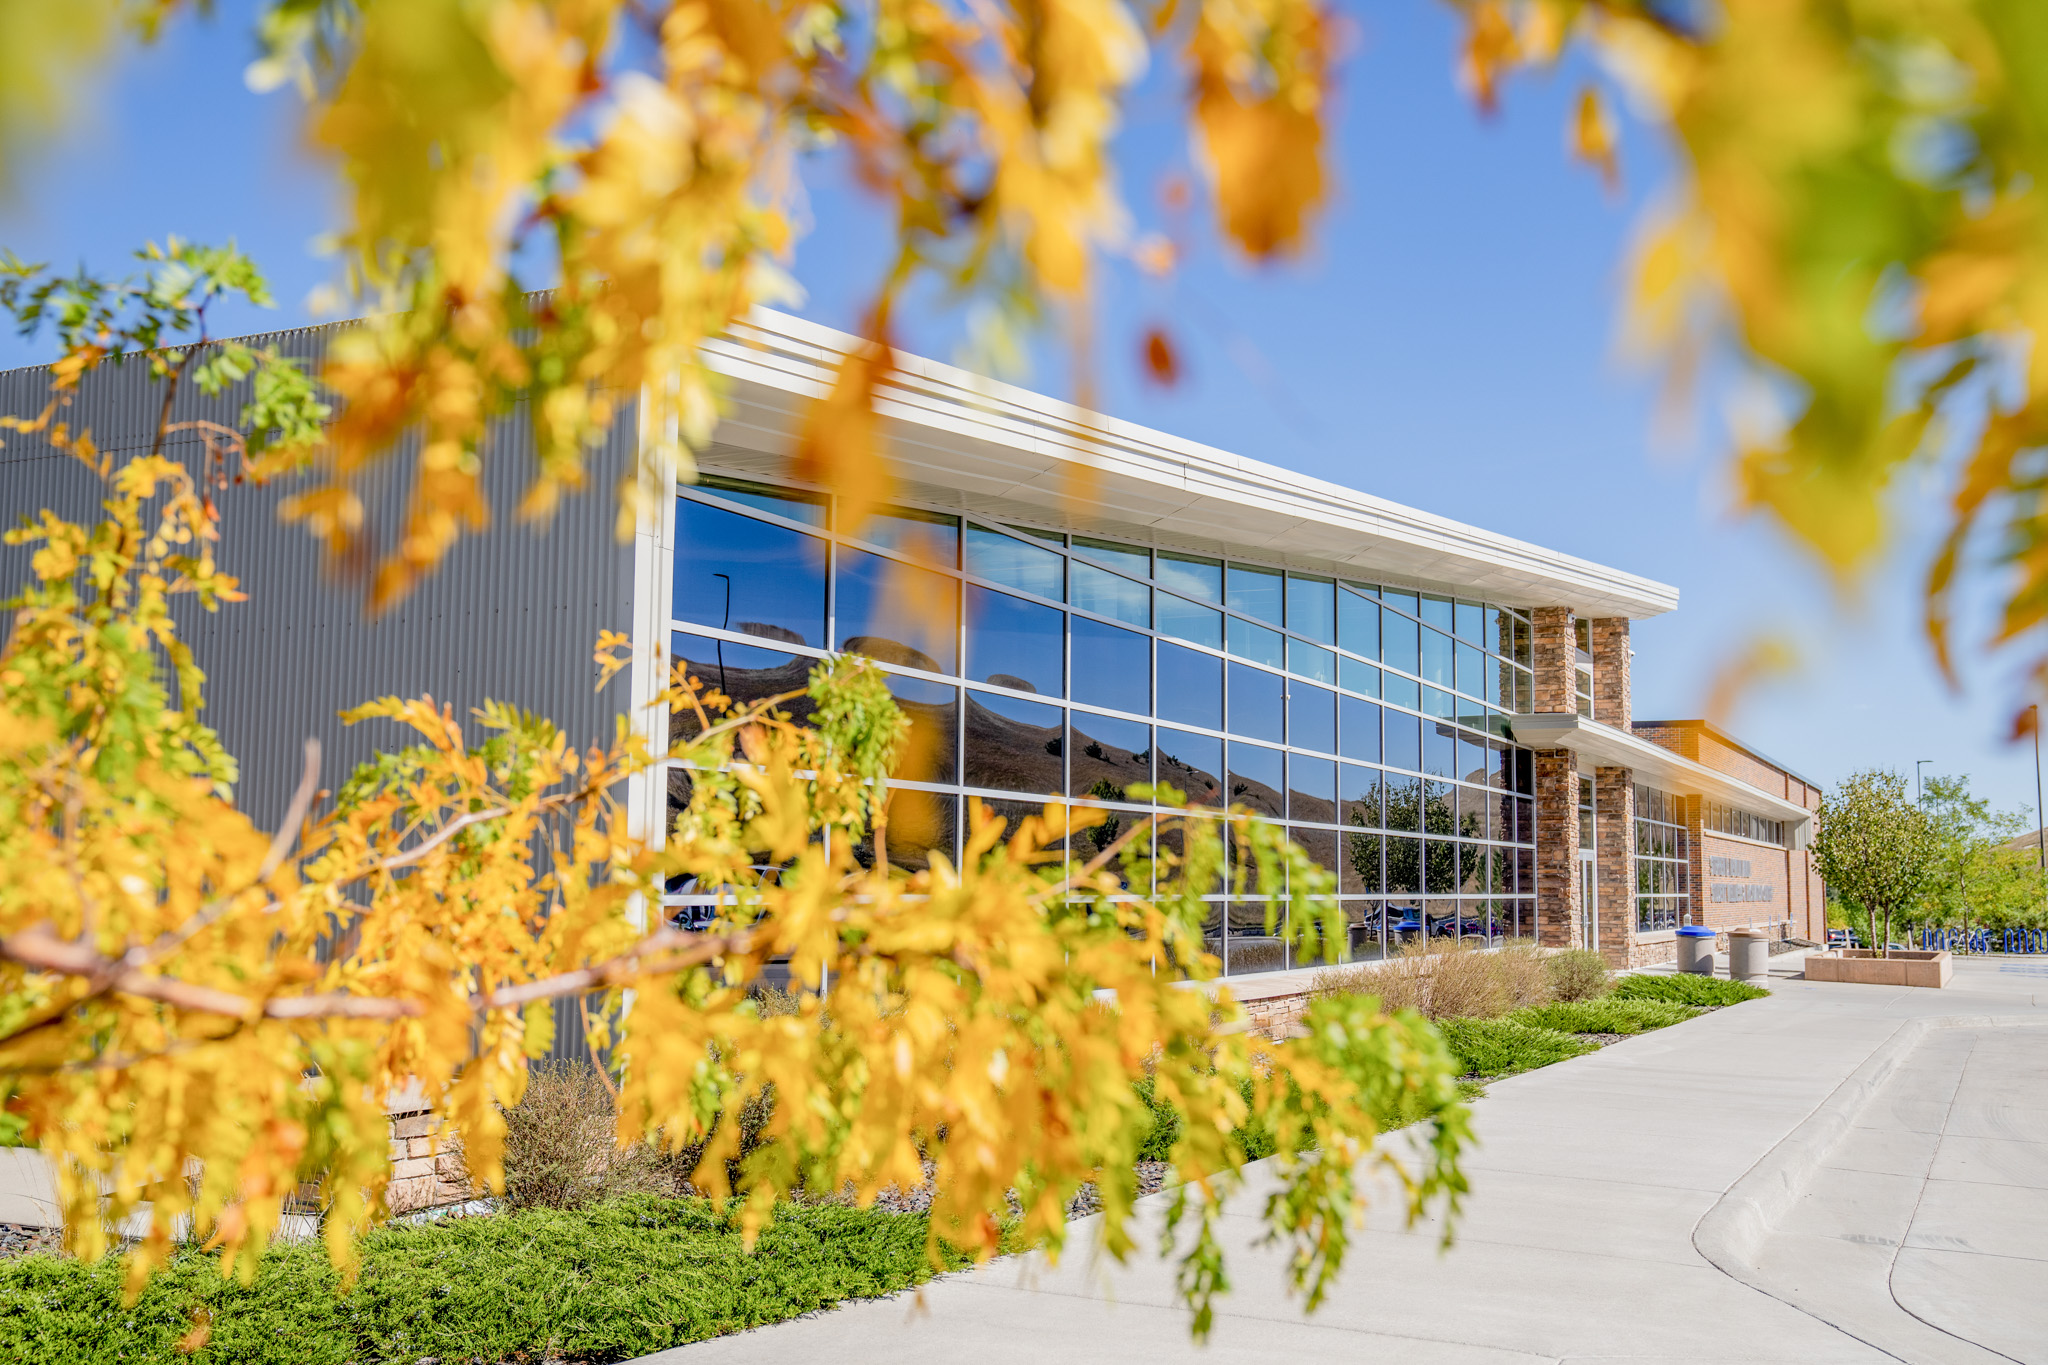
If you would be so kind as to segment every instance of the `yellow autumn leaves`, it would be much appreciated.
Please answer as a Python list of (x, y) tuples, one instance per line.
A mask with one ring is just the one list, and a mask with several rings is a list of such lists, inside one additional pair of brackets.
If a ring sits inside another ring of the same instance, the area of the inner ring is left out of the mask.
[[(874, 355), (850, 365), (830, 427), (805, 448), (813, 474), (841, 487), (862, 486), (882, 458), (868, 423), (844, 420), (887, 364), (892, 300), (924, 273), (1019, 316), (1084, 315), (1097, 258), (1129, 243), (1111, 152), (1125, 99), (1160, 43), (1179, 46), (1194, 129), (1226, 232), (1252, 256), (1276, 255), (1299, 244), (1322, 197), (1327, 38), (1320, 9), (1305, 0), (1224, 0), (1143, 14), (1116, 0), (961, 6), (913, 0), (854, 5), (728, 0), (631, 7), (608, 0), (420, 0), (364, 6), (338, 56), (313, 44), (307, 26), (279, 28), (272, 68), (314, 70), (311, 139), (336, 162), (351, 195), (343, 238), (354, 279), (383, 314), (337, 346), (324, 378), (342, 400), (318, 487), (297, 497), (291, 511), (338, 550), (347, 550), (364, 514), (354, 481), (410, 428), (426, 440), (404, 533), (376, 575), (373, 600), (388, 603), (428, 572), (457, 537), (483, 526), (482, 461), (524, 456), (486, 448), (487, 419), (518, 401), (531, 404), (537, 451), (521, 514), (537, 518), (587, 479), (587, 456), (635, 393), (647, 474), (690, 473), (689, 452), (709, 440), (719, 394), (700, 347), (781, 291), (807, 157), (843, 154), (899, 224), (898, 256), (875, 285)], [(660, 478), (620, 482), (622, 531)]]
[[(1625, 88), (1639, 115), (1669, 131), (1679, 155), (1679, 180), (1647, 221), (1631, 272), (1628, 339), (1634, 350), (1664, 359), (1680, 392), (1710, 363), (1737, 374), (1752, 419), (1735, 430), (1738, 486), (1848, 582), (1892, 544), (1900, 471), (1912, 461), (1950, 464), (1946, 543), (1929, 570), (1926, 619), (1938, 655), (1952, 667), (1948, 601), (1960, 582), (1986, 572), (2003, 606), (1992, 647), (2028, 640), (2048, 615), (2048, 535), (2032, 469), (2048, 428), (2048, 230), (2041, 213), (2048, 133), (2036, 110), (2048, 43), (2036, 6), (2004, 0), (1730, 0), (1714, 6), (1646, 6), (1623, 0), (1455, 0), (1467, 21), (1467, 78), (1484, 99), (1516, 65), (1550, 62), (1575, 47), (1598, 59)], [(1613, 154), (1607, 123), (1590, 96), (1579, 105), (1573, 139), (1581, 156), (1607, 167)], [(2048, 654), (2034, 653), (2026, 692), (2048, 689)], [(1979, 531), (1991, 532), (1998, 549), (1971, 559)]]

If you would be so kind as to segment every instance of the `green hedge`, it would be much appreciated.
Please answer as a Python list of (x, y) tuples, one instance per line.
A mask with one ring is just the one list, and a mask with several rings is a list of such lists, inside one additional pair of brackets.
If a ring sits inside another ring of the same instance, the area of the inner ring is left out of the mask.
[(1659, 1000), (1695, 1006), (1724, 1006), (1766, 997), (1771, 993), (1766, 989), (1747, 983), (1689, 973), (1680, 973), (1673, 975), (1632, 975), (1621, 978), (1612, 989), (1609, 998), (1629, 1000)]
[(1468, 1074), (1490, 1079), (1542, 1067), (1596, 1050), (1597, 1045), (1550, 1028), (1537, 1027), (1509, 1018), (1489, 1019), (1457, 1018), (1439, 1021), (1436, 1026)]
[[(637, 1196), (575, 1213), (541, 1210), (370, 1232), (361, 1243), (362, 1275), (344, 1294), (320, 1247), (302, 1244), (275, 1248), (250, 1287), (222, 1278), (216, 1257), (188, 1252), (153, 1279), (136, 1304), (123, 1307), (119, 1261), (89, 1265), (45, 1255), (0, 1261), (0, 1360), (35, 1365), (163, 1362), (167, 1365), (341, 1365), (404, 1361), (618, 1360), (913, 1286), (928, 1279), (924, 1217), (847, 1208), (783, 1206), (749, 1255), (735, 1221), (703, 1201)], [(176, 1344), (202, 1305), (213, 1316), (210, 1340), (194, 1355), (179, 1354)]]
[(1630, 1035), (1679, 1023), (1700, 1013), (1697, 1008), (1665, 1000), (1620, 998), (1610, 995), (1592, 999), (1553, 1003), (1525, 1008), (1510, 1015), (1512, 1019), (1537, 1027), (1575, 1034), (1609, 1034)]

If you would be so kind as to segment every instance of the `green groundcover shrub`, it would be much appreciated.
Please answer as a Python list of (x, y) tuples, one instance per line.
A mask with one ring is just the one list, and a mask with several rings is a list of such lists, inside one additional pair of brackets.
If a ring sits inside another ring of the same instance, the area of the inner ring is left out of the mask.
[(1468, 1075), (1491, 1079), (1541, 1067), (1595, 1050), (1597, 1045), (1550, 1028), (1537, 1027), (1508, 1018), (1491, 1019), (1461, 1018), (1438, 1021), (1437, 1027)]
[[(737, 1222), (705, 1201), (639, 1195), (571, 1213), (544, 1209), (371, 1232), (361, 1241), (362, 1272), (354, 1288), (344, 1294), (319, 1245), (295, 1244), (274, 1248), (250, 1287), (222, 1278), (215, 1256), (184, 1254), (151, 1281), (136, 1305), (123, 1307), (119, 1261), (90, 1265), (46, 1255), (0, 1261), (0, 1360), (35, 1365), (163, 1362), (167, 1365), (368, 1365), (372, 1362), (612, 1361), (792, 1317), (851, 1299), (887, 1294), (928, 1280), (924, 1217), (834, 1206), (783, 1206), (750, 1255), (742, 1250)], [(211, 1315), (211, 1336), (193, 1355), (177, 1350), (199, 1309)]]
[[(1141, 1144), (1136, 1159), (1141, 1162), (1166, 1162), (1170, 1160), (1172, 1149), (1181, 1136), (1183, 1121), (1178, 1111), (1170, 1104), (1155, 1098), (1153, 1081), (1148, 1076), (1134, 1083), (1135, 1092), (1153, 1113), (1152, 1127)], [(1252, 1123), (1234, 1130), (1233, 1135), (1249, 1160), (1259, 1160), (1271, 1155), (1278, 1147), (1273, 1135), (1262, 1124)], [(1248, 1104), (1253, 1094), (1249, 1080), (1240, 1083), (1240, 1091)]]
[(1610, 998), (1626, 1000), (1660, 1000), (1696, 1006), (1724, 1006), (1767, 997), (1770, 991), (1752, 984), (1687, 973), (1673, 975), (1628, 975), (1617, 982), (1610, 993)]
[(1587, 1000), (1561, 1001), (1516, 1011), (1510, 1018), (1532, 1026), (1576, 1034), (1607, 1034), (1630, 1035), (1679, 1023), (1700, 1013), (1698, 1008), (1665, 1000), (1620, 998), (1610, 995)]

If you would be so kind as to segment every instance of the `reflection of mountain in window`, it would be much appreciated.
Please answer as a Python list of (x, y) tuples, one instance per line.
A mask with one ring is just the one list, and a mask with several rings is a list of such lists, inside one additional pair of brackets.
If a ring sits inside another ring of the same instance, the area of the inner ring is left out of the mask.
[[(779, 708), (799, 722), (807, 722), (815, 708), (805, 691), (815, 659), (676, 631), (671, 638), (671, 663), (704, 685), (724, 693), (739, 707), (770, 697), (792, 693), (799, 694), (781, 703)], [(686, 705), (670, 707), (670, 741), (682, 743), (701, 733), (695, 711)]]
[(839, 648), (903, 666), (941, 673), (954, 673), (956, 660), (957, 584), (953, 579), (862, 551), (841, 548), (837, 577), (836, 628), (840, 636)]
[(956, 749), (955, 724), (958, 691), (955, 687), (891, 674), (887, 679), (892, 694), (910, 724), (910, 732), (899, 751), (895, 776), (909, 780), (950, 783), (956, 780)]
[(1222, 804), (1222, 742), (1214, 737), (1198, 735), (1162, 727), (1158, 733), (1158, 780), (1181, 791), (1190, 804), (1211, 805)]
[(1049, 795), (1063, 794), (1066, 789), (1062, 760), (1063, 712), (1057, 707), (970, 690), (966, 710), (966, 786)]
[(1088, 791), (1097, 784), (1107, 783), (1122, 792), (1131, 785), (1151, 781), (1151, 728), (1145, 724), (1078, 712), (1073, 713), (1070, 780), (1073, 791)]
[(989, 589), (969, 586), (967, 600), (968, 674), (976, 679), (1052, 697), (1064, 696), (1064, 612)]

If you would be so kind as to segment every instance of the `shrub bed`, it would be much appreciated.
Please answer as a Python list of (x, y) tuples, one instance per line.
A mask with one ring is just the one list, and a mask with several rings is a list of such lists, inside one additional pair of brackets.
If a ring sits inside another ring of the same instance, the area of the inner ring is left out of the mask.
[(1509, 1017), (1517, 1021), (1566, 1033), (1630, 1035), (1682, 1022), (1702, 1012), (1695, 1007), (1658, 999), (1628, 999), (1610, 995), (1587, 1000), (1563, 1001), (1522, 1009)]
[(1718, 1007), (1766, 997), (1771, 993), (1767, 990), (1749, 983), (1686, 973), (1673, 975), (1633, 975), (1622, 978), (1610, 991), (1610, 998), (1626, 1000), (1660, 1000), (1695, 1006)]
[(1438, 1021), (1437, 1028), (1468, 1074), (1485, 1079), (1494, 1079), (1545, 1066), (1596, 1050), (1597, 1045), (1553, 1029), (1533, 1026), (1510, 1018), (1489, 1019), (1463, 1018)]
[[(835, 1206), (782, 1206), (751, 1254), (743, 1250), (737, 1221), (703, 1200), (637, 1195), (574, 1212), (544, 1209), (369, 1232), (360, 1242), (361, 1275), (345, 1293), (318, 1245), (294, 1244), (273, 1248), (251, 1286), (222, 1278), (216, 1256), (183, 1253), (149, 1283), (137, 1303), (123, 1307), (120, 1261), (89, 1264), (41, 1254), (0, 1263), (0, 1359), (34, 1365), (233, 1362), (237, 1365), (347, 1365), (351, 1362), (617, 1360), (781, 1320), (853, 1299), (882, 1295), (922, 1283), (932, 1274), (924, 1255), (925, 1217)], [(194, 1328), (195, 1312), (211, 1319), (206, 1343), (188, 1354), (178, 1344)]]

